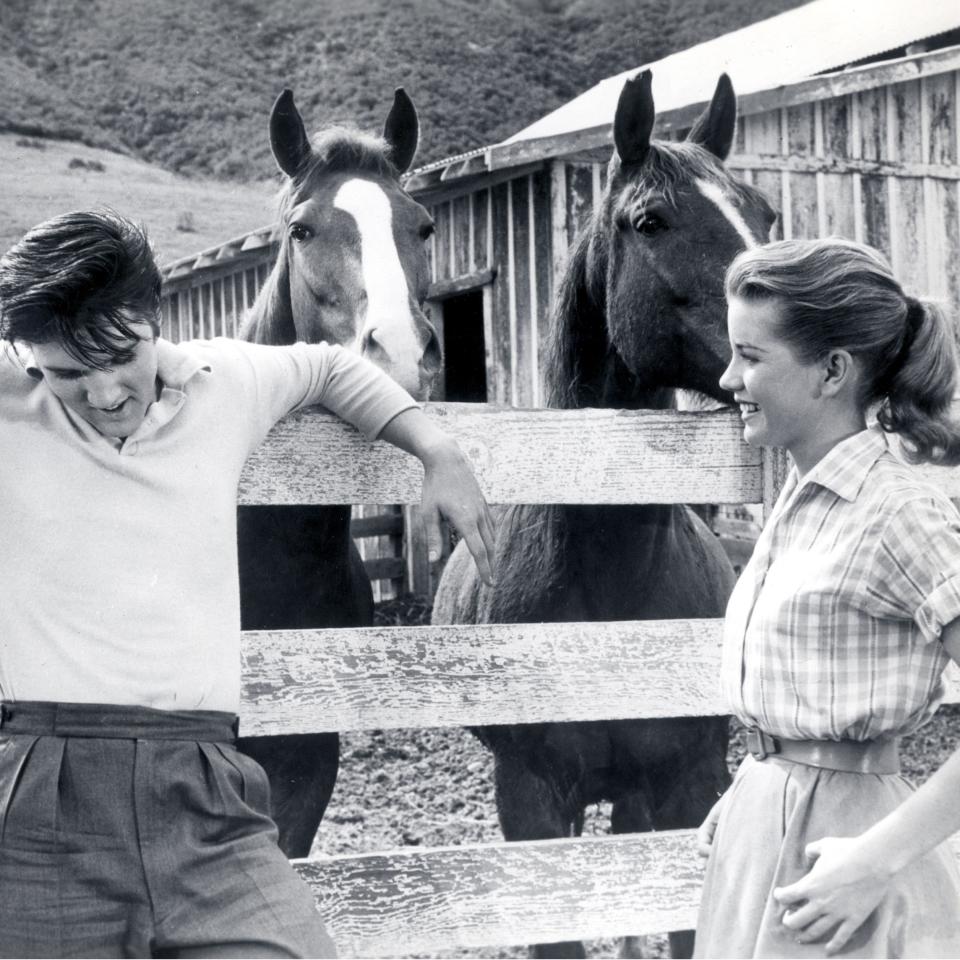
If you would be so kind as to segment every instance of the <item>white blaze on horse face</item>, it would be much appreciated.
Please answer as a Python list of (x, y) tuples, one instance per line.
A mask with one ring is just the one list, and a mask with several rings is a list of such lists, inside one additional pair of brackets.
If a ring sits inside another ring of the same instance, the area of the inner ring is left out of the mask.
[(741, 213), (724, 193), (722, 189), (718, 184), (698, 178), (696, 184), (702, 195), (715, 204), (720, 211), (730, 223), (749, 249), (757, 246), (759, 242), (752, 234)]
[(351, 215), (356, 223), (361, 245), (361, 269), (367, 300), (366, 315), (358, 326), (356, 349), (361, 353), (369, 339), (380, 350), (370, 350), (371, 356), (396, 380), (409, 390), (416, 388), (419, 382), (419, 367), (422, 351), (414, 331), (414, 323), (409, 306), (408, 285), (393, 236), (391, 203), (384, 190), (373, 181), (352, 178), (342, 184), (335, 195), (333, 206)]

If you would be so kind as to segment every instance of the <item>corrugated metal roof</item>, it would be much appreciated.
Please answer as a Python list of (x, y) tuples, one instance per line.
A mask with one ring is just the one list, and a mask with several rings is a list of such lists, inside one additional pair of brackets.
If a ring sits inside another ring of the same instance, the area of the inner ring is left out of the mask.
[(658, 113), (709, 100), (719, 73), (728, 72), (738, 95), (766, 90), (906, 46), (911, 43), (960, 27), (960, 4), (955, 0), (818, 0), (671, 55), (654, 63), (642, 65), (609, 78), (507, 139), (505, 143), (562, 135), (612, 122), (619, 95), (626, 79), (644, 66), (653, 71), (653, 93)]

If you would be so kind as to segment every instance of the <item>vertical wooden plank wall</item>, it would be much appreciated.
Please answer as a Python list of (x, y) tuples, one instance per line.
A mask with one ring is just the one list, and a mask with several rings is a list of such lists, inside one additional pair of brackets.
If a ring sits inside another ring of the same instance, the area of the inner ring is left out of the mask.
[(960, 72), (952, 71), (801, 105), (742, 117), (730, 166), (763, 191), (780, 210), (779, 231), (782, 236), (810, 237), (837, 234), (860, 240), (880, 248), (890, 259), (897, 275), (912, 292), (942, 298), (955, 317), (960, 317), (960, 84)]
[(238, 335), (244, 313), (253, 302), (264, 282), (275, 259), (274, 253), (269, 248), (259, 261), (244, 260), (244, 265), (233, 270), (201, 270), (168, 280), (164, 285), (161, 301), (162, 336), (174, 342), (194, 338), (209, 338), (217, 336), (234, 337)]
[(485, 299), (485, 346), (487, 357), (489, 402), (528, 407), (543, 404), (541, 368), (547, 315), (554, 289), (551, 172), (544, 168), (437, 202), (428, 208), (437, 226), (432, 245), (432, 280), (444, 282), (489, 269), (496, 270), (493, 282), (482, 291)]

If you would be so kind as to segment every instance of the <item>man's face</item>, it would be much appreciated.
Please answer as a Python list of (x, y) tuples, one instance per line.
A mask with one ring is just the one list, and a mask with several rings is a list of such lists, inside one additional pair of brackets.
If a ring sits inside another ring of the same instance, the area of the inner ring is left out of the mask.
[(157, 346), (154, 331), (149, 323), (140, 322), (129, 324), (138, 337), (129, 342), (129, 350), (105, 369), (90, 367), (72, 357), (58, 342), (29, 344), (34, 358), (33, 370), (39, 371), (51, 391), (68, 407), (106, 437), (124, 438), (133, 433), (144, 419), (148, 408), (157, 398)]

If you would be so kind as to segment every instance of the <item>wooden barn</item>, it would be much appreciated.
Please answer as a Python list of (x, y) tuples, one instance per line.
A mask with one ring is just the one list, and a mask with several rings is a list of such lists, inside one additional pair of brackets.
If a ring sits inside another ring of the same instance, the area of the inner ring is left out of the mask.
[[(898, 274), (914, 292), (943, 297), (957, 314), (960, 307), (960, 8), (934, 0), (916, 0), (905, 17), (901, 0), (818, 0), (645, 66), (652, 70), (658, 137), (682, 138), (709, 98), (720, 72), (728, 72), (738, 95), (740, 122), (729, 166), (765, 192), (781, 215), (773, 231), (783, 237), (840, 234), (870, 243), (887, 252)], [(431, 210), (437, 230), (430, 242), (433, 275), (429, 303), (445, 352), (445, 378), (434, 398), (533, 407), (542, 405), (542, 357), (550, 303), (569, 247), (588, 218), (604, 186), (616, 99), (629, 72), (606, 80), (504, 142), (420, 168), (407, 177), (407, 189)], [(239, 315), (252, 301), (276, 254), (270, 226), (165, 266), (163, 330), (171, 339), (236, 333)]]

